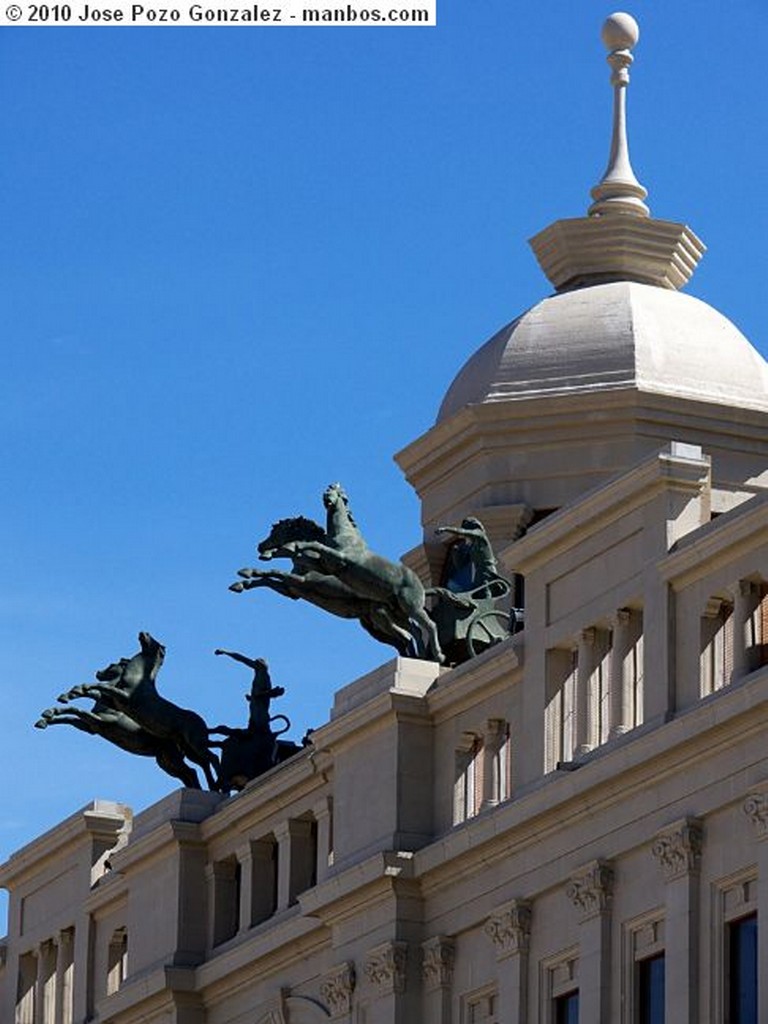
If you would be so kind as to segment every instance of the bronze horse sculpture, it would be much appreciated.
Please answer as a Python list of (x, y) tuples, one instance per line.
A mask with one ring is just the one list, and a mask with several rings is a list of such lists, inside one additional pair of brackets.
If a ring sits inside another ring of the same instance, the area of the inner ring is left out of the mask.
[(185, 787), (199, 789), (200, 785), (196, 772), (185, 762), (182, 752), (173, 741), (156, 736), (144, 729), (125, 713), (117, 709), (112, 698), (98, 696), (89, 710), (69, 706), (48, 708), (41, 713), (41, 717), (35, 724), (35, 728), (44, 729), (51, 725), (66, 724), (86, 733), (99, 736), (129, 753), (141, 756), (154, 757), (159, 767), (172, 777), (180, 780)]
[(89, 697), (107, 702), (152, 736), (175, 746), (181, 755), (201, 768), (211, 791), (219, 788), (213, 770), (219, 769), (219, 759), (208, 747), (208, 728), (203, 718), (195, 712), (180, 707), (162, 697), (157, 691), (155, 680), (164, 660), (166, 648), (147, 632), (139, 632), (140, 651), (131, 658), (121, 660), (96, 673), (97, 683), (76, 686), (58, 698), (63, 705), (79, 697)]
[(257, 546), (261, 560), (286, 557), (293, 562), (293, 573), (246, 568), (238, 571), (243, 581), (233, 584), (230, 589), (237, 591), (266, 586), (294, 599), (301, 597), (337, 615), (358, 619), (366, 630), (377, 639), (395, 646), (401, 654), (443, 661), (436, 628), (425, 607), (425, 590), (417, 575), (402, 563), (391, 561), (369, 549), (350, 511), (348, 498), (340, 484), (331, 484), (322, 497), (326, 510), (326, 529), (303, 517), (281, 521), (275, 525), (269, 537)]

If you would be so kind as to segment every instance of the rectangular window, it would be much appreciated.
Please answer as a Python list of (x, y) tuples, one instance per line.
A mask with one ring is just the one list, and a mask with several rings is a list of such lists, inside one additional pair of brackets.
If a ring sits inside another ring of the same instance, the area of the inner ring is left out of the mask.
[(476, 815), (480, 811), (483, 789), (483, 739), (473, 733), (465, 733), (461, 745), (457, 750), (455, 756), (454, 797), (454, 807), (453, 824), (459, 824)]
[(727, 992), (728, 1024), (757, 1024), (757, 914), (752, 914), (746, 917), (730, 922), (727, 931), (727, 951), (728, 981)]
[(636, 965), (637, 972), (638, 1008), (637, 1024), (664, 1024), (665, 988), (665, 958), (663, 953), (640, 961)]
[(575, 991), (558, 996), (555, 1000), (554, 1005), (554, 1024), (578, 1024), (579, 1018), (579, 992)]

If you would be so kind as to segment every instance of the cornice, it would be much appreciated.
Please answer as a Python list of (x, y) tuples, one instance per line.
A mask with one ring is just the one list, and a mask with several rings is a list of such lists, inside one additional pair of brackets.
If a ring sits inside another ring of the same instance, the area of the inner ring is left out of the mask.
[(149, 832), (138, 837), (113, 855), (111, 859), (113, 870), (117, 873), (128, 874), (140, 868), (145, 869), (152, 861), (167, 856), (170, 848), (184, 846), (205, 846), (199, 823), (174, 820), (170, 820), (159, 825)]
[(502, 562), (517, 571), (528, 573), (558, 553), (571, 549), (604, 528), (606, 522), (622, 518), (647, 504), (664, 490), (681, 491), (695, 495), (703, 490), (709, 481), (710, 458), (680, 455), (668, 449), (652, 455), (630, 471), (601, 484), (573, 503), (553, 514), (532, 528), (524, 537), (505, 548), (500, 555)]
[[(455, 473), (459, 465), (487, 449), (495, 433), (503, 435), (505, 447), (516, 450), (530, 447), (530, 438), (539, 431), (550, 433), (593, 430), (603, 433), (610, 428), (631, 431), (632, 435), (653, 432), (654, 424), (664, 424), (664, 430), (659, 443), (678, 425), (681, 439), (697, 437), (705, 447), (710, 434), (716, 434), (721, 445), (728, 448), (728, 438), (733, 438), (733, 448), (765, 452), (768, 410), (658, 391), (642, 385), (571, 395), (525, 396), (468, 405), (447, 420), (437, 423), (395, 455), (396, 462), (419, 493)], [(584, 423), (585, 405), (589, 407), (590, 422)], [(525, 424), (525, 432), (516, 428), (516, 423)]]
[(245, 936), (236, 938), (220, 952), (216, 952), (195, 970), (195, 990), (206, 995), (206, 1003), (218, 1002), (245, 987), (253, 984), (254, 972), (264, 979), (285, 970), (288, 965), (329, 945), (328, 931), (321, 922), (301, 913), (297, 906), (288, 910), (278, 922), (273, 918), (250, 930)]
[(132, 812), (127, 806), (105, 801), (95, 801), (77, 811), (62, 823), (49, 830), (13, 854), (0, 868), (0, 887), (11, 888), (28, 876), (38, 874), (47, 862), (55, 858), (59, 860), (80, 846), (91, 841), (94, 837), (117, 836), (132, 819)]
[(397, 896), (411, 897), (420, 895), (419, 885), (413, 875), (413, 854), (393, 851), (387, 851), (375, 855), (360, 863), (347, 868), (299, 896), (299, 904), (303, 914), (316, 918), (328, 927), (336, 926), (375, 904)]
[(442, 674), (426, 698), (430, 712), (436, 725), (445, 719), (466, 709), (509, 687), (512, 682), (511, 676), (515, 675), (515, 682), (522, 682), (522, 671), (524, 660), (524, 631), (502, 641), (477, 657)]
[(730, 561), (753, 548), (758, 543), (768, 541), (768, 492), (755, 496), (742, 504), (697, 529), (680, 540), (673, 551), (658, 562), (657, 567), (661, 577), (680, 589), (700, 578), (710, 575), (717, 564)]

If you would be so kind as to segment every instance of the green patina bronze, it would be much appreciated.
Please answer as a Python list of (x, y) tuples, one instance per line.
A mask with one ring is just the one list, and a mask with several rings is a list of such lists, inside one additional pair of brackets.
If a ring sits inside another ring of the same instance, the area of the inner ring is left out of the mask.
[(236, 592), (264, 586), (295, 599), (302, 598), (344, 618), (356, 618), (367, 631), (377, 639), (393, 646), (402, 654), (439, 661), (443, 660), (435, 624), (426, 609), (426, 591), (416, 574), (402, 563), (393, 561), (370, 551), (350, 511), (348, 498), (340, 484), (331, 484), (323, 494), (326, 511), (326, 529), (303, 517), (279, 521), (268, 537), (258, 545), (260, 559), (289, 558), (294, 570), (288, 573), (247, 568), (237, 574), (243, 579), (230, 586)]

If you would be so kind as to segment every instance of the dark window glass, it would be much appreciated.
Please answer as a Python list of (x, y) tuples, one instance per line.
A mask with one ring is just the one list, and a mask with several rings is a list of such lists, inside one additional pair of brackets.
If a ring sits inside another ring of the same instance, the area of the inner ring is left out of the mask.
[(578, 1024), (579, 1012), (579, 992), (575, 991), (559, 997), (555, 1000), (555, 1024)]
[(757, 915), (752, 915), (731, 923), (728, 927), (728, 994), (729, 1024), (757, 1024)]
[(638, 962), (637, 966), (638, 980), (638, 1024), (664, 1024), (665, 982), (665, 962), (664, 953)]

